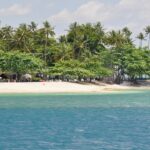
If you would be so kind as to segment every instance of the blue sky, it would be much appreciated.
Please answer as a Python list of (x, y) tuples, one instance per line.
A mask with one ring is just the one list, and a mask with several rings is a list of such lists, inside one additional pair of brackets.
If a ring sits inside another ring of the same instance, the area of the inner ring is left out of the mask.
[[(10, 24), (15, 26), (23, 22), (29, 22), (33, 20), (39, 23), (43, 22), (43, 20), (47, 20), (52, 16), (53, 16), (62, 11), (65, 9), (69, 10), (70, 11), (75, 11), (79, 7), (89, 2), (89, 0), (77, 0), (73, 1), (69, 0), (20, 0), (4, 0), (6, 1), (0, 0), (0, 17), (3, 24)], [(8, 14), (6, 13), (10, 11), (9, 9), (14, 6), (18, 6), (15, 8), (18, 9), (17, 8), (21, 10), (23, 8), (28, 11), (21, 14), (14, 13), (18, 10), (13, 9), (10, 14)], [(108, 0), (107, 3), (111, 3), (117, 1), (115, 0)], [(3, 10), (5, 11), (2, 15), (1, 11)], [(101, 2), (105, 2), (106, 4), (105, 0), (101, 0)]]
[(3, 25), (9, 25), (16, 26), (22, 23), (28, 23), (34, 21), (41, 25), (43, 21), (48, 20), (55, 28), (57, 35), (64, 34), (68, 27), (71, 22), (77, 21), (81, 23), (91, 22), (95, 22), (100, 21), (105, 26), (106, 30), (117, 29), (127, 26), (133, 31), (135, 35), (142, 31), (145, 26), (150, 25), (150, 0), (0, 0), (0, 19)]

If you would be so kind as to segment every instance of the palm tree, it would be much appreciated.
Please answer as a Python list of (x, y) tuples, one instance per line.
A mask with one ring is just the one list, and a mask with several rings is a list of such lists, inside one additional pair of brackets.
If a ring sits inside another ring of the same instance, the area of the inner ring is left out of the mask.
[(76, 23), (71, 24), (69, 29), (67, 37), (67, 41), (72, 44), (73, 48), (73, 54), (75, 59), (77, 59), (81, 58), (81, 56), (83, 52), (87, 47), (87, 39), (85, 35), (84, 28), (89, 29), (89, 28), (91, 25), (92, 24), (83, 25), (79, 25), (75, 22)]
[(128, 44), (132, 44), (132, 42), (131, 38), (132, 32), (127, 28), (129, 27), (126, 27), (122, 29), (122, 31), (124, 34)]
[(104, 30), (104, 29), (101, 23), (99, 22), (97, 23), (96, 23), (94, 27), (95, 27), (96, 32), (102, 36), (100, 37), (103, 37), (105, 33)]
[(14, 37), (14, 48), (15, 48), (19, 49), (18, 48), (22, 50), (27, 52), (31, 52), (31, 48), (29, 40), (30, 40), (31, 36), (30, 32), (31, 33), (27, 24), (23, 23), (24, 24), (20, 24), (20, 26), (16, 29)]
[(43, 22), (44, 28), (43, 28), (45, 36), (45, 46), (44, 51), (45, 61), (46, 63), (46, 51), (47, 49), (49, 36), (53, 37), (55, 34), (54, 29), (50, 24), (48, 21), (44, 21), (46, 22)]
[(4, 26), (6, 27), (2, 27), (0, 30), (0, 39), (3, 41), (1, 47), (2, 45), (1, 49), (5, 50), (4, 51), (8, 50), (7, 51), (11, 50), (12, 39), (13, 37), (14, 31), (12, 27), (10, 26)]
[(145, 29), (146, 34), (148, 37), (148, 49), (150, 49), (150, 26), (147, 26)]
[(129, 27), (125, 27), (121, 30), (128, 36), (131, 36), (132, 32), (127, 28)]
[(32, 21), (29, 26), (29, 28), (33, 33), (37, 28), (37, 24), (33, 21)]
[(139, 48), (142, 48), (144, 38), (144, 34), (142, 33), (138, 33), (140, 34), (136, 37), (140, 40)]
[(107, 41), (109, 45), (117, 47), (117, 48), (122, 46), (126, 41), (126, 40), (123, 33), (119, 30), (120, 31), (116, 31), (112, 30), (113, 31), (109, 32), (107, 39)]
[(67, 37), (65, 35), (61, 35), (59, 38), (59, 42), (62, 43), (67, 43)]
[(52, 38), (55, 34), (54, 29), (50, 24), (48, 21), (46, 21), (42, 24), (44, 25), (44, 29), (46, 37), (46, 41), (47, 41), (49, 36), (52, 36)]
[(3, 38), (2, 36), (3, 39), (12, 38), (13, 30), (14, 29), (10, 26), (6, 26), (1, 29), (1, 34), (2, 32)]
[(32, 53), (34, 53), (36, 51), (36, 47), (37, 39), (36, 41), (37, 33), (37, 26), (38, 26), (33, 20), (28, 26), (30, 34), (30, 36), (31, 36), (29, 41), (31, 46)]

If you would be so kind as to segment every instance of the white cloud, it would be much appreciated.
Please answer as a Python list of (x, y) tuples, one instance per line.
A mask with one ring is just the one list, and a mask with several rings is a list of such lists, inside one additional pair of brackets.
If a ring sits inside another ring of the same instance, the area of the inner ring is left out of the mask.
[(145, 26), (150, 24), (150, 20), (149, 16), (150, 12), (150, 0), (121, 0), (117, 3), (113, 4), (104, 3), (97, 0), (93, 0), (86, 3), (78, 7), (77, 9), (73, 11), (69, 11), (68, 9), (65, 9), (50, 17), (49, 18), (50, 21), (54, 24), (58, 26), (60, 25), (62, 26), (66, 26), (72, 22), (76, 21), (80, 23), (93, 22), (101, 21), (106, 27), (110, 29), (113, 28), (121, 28), (125, 26), (127, 26), (132, 29), (135, 33), (140, 32)]
[(28, 5), (22, 6), (24, 5), (17, 4), (15, 4), (7, 8), (1, 8), (0, 11), (0, 16), (20, 16), (25, 15), (29, 13), (30, 13), (31, 9), (32, 8)]
[(100, 9), (101, 11), (104, 7), (103, 6), (104, 4), (94, 1), (91, 1), (86, 4), (82, 5), (74, 11), (72, 11), (72, 12), (66, 9), (63, 10), (57, 14), (54, 15), (50, 17), (50, 20), (57, 23), (64, 22), (69, 23), (74, 21), (85, 22), (90, 21), (94, 21), (99, 19), (99, 16), (97, 15), (99, 12)]

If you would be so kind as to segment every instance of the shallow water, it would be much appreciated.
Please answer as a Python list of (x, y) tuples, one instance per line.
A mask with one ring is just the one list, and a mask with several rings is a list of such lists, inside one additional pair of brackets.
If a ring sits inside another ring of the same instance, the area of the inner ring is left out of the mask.
[(102, 149), (107, 150), (149, 150), (150, 144), (150, 91), (141, 92), (120, 94), (89, 95), (41, 95), (43, 94), (35, 95), (0, 95), (0, 150), (98, 150)]

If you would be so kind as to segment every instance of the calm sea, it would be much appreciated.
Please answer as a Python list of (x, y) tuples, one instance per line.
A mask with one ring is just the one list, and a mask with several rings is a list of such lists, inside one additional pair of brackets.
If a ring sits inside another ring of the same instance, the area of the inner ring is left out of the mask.
[(0, 150), (149, 150), (150, 148), (150, 91), (139, 92), (114, 94), (94, 95), (41, 95), (43, 94), (35, 95), (0, 95)]

